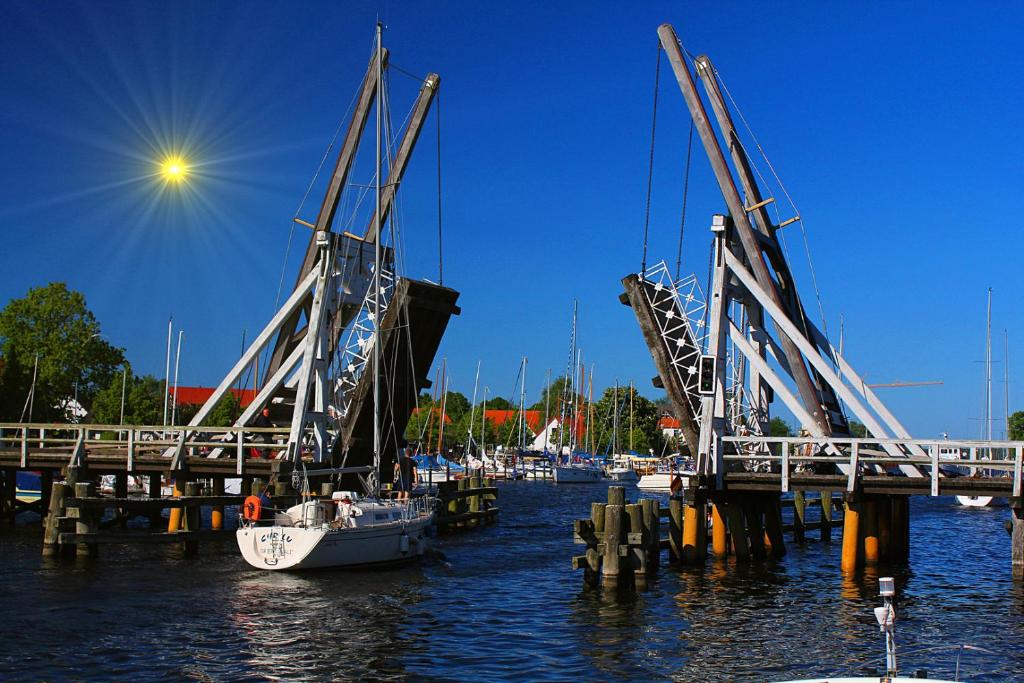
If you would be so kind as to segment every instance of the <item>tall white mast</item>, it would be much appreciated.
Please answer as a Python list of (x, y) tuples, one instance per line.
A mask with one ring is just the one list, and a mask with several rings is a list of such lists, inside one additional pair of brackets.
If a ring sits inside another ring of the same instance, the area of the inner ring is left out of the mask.
[(1009, 440), (1009, 386), (1008, 357), (1008, 333), (1004, 327), (1004, 439)]
[(991, 366), (992, 362), (991, 351), (991, 319), (992, 297), (992, 289), (991, 286), (988, 290), (987, 318), (986, 337), (986, 387), (985, 432), (987, 440), (992, 441), (992, 371)]
[(545, 409), (544, 432), (544, 456), (547, 457), (547, 451), (549, 443), (549, 432), (550, 412), (549, 410), (551, 375), (550, 367), (547, 372), (547, 379), (546, 383), (547, 387), (545, 395)]
[(381, 250), (380, 245), (382, 235), (381, 214), (381, 139), (382, 117), (382, 59), (381, 24), (379, 20), (376, 27), (377, 49), (376, 61), (377, 69), (376, 135), (375, 216), (376, 239), (374, 241), (374, 321), (372, 345), (373, 351), (373, 403), (374, 409), (373, 428), (374, 450), (373, 456), (374, 472), (374, 494), (379, 493), (380, 483), (380, 452), (381, 448), (379, 379), (380, 361), (380, 323)]
[(525, 428), (526, 424), (525, 413), (525, 386), (527, 365), (528, 361), (525, 355), (522, 361), (522, 377), (520, 397), (520, 438), (519, 449), (521, 453), (525, 449)]
[(480, 370), (481, 365), (481, 361), (478, 360), (474, 384), (473, 397), (471, 405), (471, 422), (468, 431), (468, 436), (465, 451), (465, 456), (468, 457), (471, 452), (471, 445), (473, 434), (473, 430), (475, 422), (475, 408)]

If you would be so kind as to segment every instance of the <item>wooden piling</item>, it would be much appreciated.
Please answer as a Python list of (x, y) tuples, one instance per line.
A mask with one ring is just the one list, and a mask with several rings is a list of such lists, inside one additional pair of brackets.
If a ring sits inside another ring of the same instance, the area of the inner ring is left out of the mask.
[(845, 502), (843, 538), (842, 542), (841, 571), (845, 574), (851, 574), (856, 571), (858, 560), (858, 541), (860, 534), (860, 517), (861, 507), (859, 501), (848, 497)]
[(40, 505), (39, 509), (40, 517), (40, 522), (45, 526), (47, 514), (46, 507), (50, 501), (53, 483), (53, 470), (47, 469), (41, 470), (40, 483)]
[(4, 468), (0, 481), (0, 519), (13, 525), (15, 520), (17, 506), (16, 487), (16, 476), (17, 470), (14, 468)]
[(891, 529), (892, 507), (892, 496), (881, 496), (878, 500), (877, 520), (879, 555), (879, 560), (884, 562), (891, 559)]
[(625, 489), (621, 486), (610, 486), (607, 493), (608, 499), (608, 505), (614, 505), (625, 506)]
[(864, 562), (866, 566), (876, 566), (879, 561), (878, 512), (878, 500), (874, 497), (867, 497), (864, 502)]
[[(76, 517), (76, 534), (83, 535), (91, 535), (97, 532), (97, 515), (92, 509), (80, 507), (72, 510), (72, 516)], [(76, 549), (76, 556), (94, 558), (97, 554), (97, 545), (95, 541), (87, 540), (78, 542)], [(95, 485), (91, 482), (81, 482), (74, 485), (75, 498), (91, 498), (95, 492)]]
[(45, 518), (44, 535), (42, 553), (44, 557), (58, 556), (59, 548), (60, 519), (64, 517), (66, 513), (64, 502), (66, 494), (66, 485), (60, 481), (52, 485), (51, 491), (48, 501), (48, 513)]
[(620, 579), (621, 570), (620, 555), (619, 549), (624, 537), (623, 521), (624, 515), (624, 505), (610, 504), (605, 507), (604, 534), (604, 549), (601, 568), (602, 584), (607, 587), (617, 586)]
[[(199, 505), (190, 505), (185, 508), (183, 517), (185, 531), (200, 531), (201, 510)], [(189, 497), (195, 497), (201, 495), (200, 484), (197, 482), (188, 482), (185, 486), (185, 495)], [(198, 551), (198, 541), (194, 540), (185, 540), (185, 549), (186, 555), (195, 555)]]
[(1019, 579), (1024, 579), (1024, 508), (1021, 504), (1021, 501), (1017, 500), (1015, 505), (1011, 505), (1011, 564), (1013, 576)]
[(827, 543), (831, 543), (831, 533), (833, 516), (832, 495), (832, 491), (821, 491), (820, 496), (821, 514), (820, 537), (822, 542)]
[[(588, 546), (586, 553), (587, 564), (587, 568), (584, 573), (584, 579), (586, 584), (596, 586), (600, 579), (601, 565), (601, 554), (596, 546)], [(605, 512), (606, 504), (597, 502), (591, 504), (591, 521), (593, 525), (595, 538), (602, 539), (604, 534)]]
[(758, 497), (747, 495), (744, 500), (742, 506), (747, 528), (751, 558), (755, 560), (763, 560), (767, 554), (764, 540), (765, 534), (762, 518), (762, 508)]
[(750, 548), (746, 531), (743, 510), (739, 503), (731, 500), (726, 504), (726, 516), (728, 520), (729, 531), (732, 541), (732, 547), (733, 553), (738, 561), (748, 561), (750, 558)]
[(642, 499), (641, 503), (643, 510), (643, 525), (645, 549), (647, 556), (647, 571), (652, 574), (656, 572), (660, 564), (660, 502), (653, 499)]
[(781, 508), (779, 497), (777, 494), (765, 494), (764, 499), (765, 531), (770, 544), (770, 552), (771, 556), (776, 558), (783, 557), (786, 552), (782, 527)]
[[(211, 530), (222, 530), (224, 526), (224, 505), (216, 505), (212, 507), (211, 516)], [(225, 487), (224, 478), (218, 476), (213, 479), (212, 492), (214, 496), (223, 496), (225, 492)]]
[(805, 542), (805, 527), (806, 523), (805, 516), (805, 510), (806, 506), (805, 495), (803, 491), (794, 491), (793, 498), (793, 506), (794, 510), (793, 521), (793, 534), (794, 542), (801, 543)]
[[(147, 487), (147, 494), (150, 499), (158, 499), (162, 497), (161, 484), (161, 475), (158, 473), (153, 473), (148, 476)], [(148, 513), (149, 525), (152, 528), (159, 528), (162, 524), (162, 519), (161, 510), (155, 509)]]
[(683, 536), (684, 520), (683, 505), (682, 501), (677, 498), (671, 498), (669, 501), (669, 550), (671, 562), (678, 563), (682, 561), (683, 553)]
[(728, 555), (727, 534), (727, 527), (723, 510), (723, 503), (720, 500), (712, 505), (712, 549), (713, 555), (717, 558), (724, 558)]
[[(630, 538), (630, 555), (634, 585), (638, 588), (645, 588), (648, 570), (647, 563), (646, 540), (644, 532), (644, 512), (642, 504), (626, 504), (625, 510)], [(636, 536), (640, 537), (640, 544), (635, 543)]]
[[(468, 498), (468, 511), (471, 512), (476, 513), (480, 512), (482, 503), (481, 496), (479, 495), (473, 495)], [(481, 488), (482, 484), (480, 476), (473, 476), (470, 480), (470, 489), (475, 490)], [(479, 519), (471, 519), (467, 522), (469, 526), (476, 526), (480, 524)]]

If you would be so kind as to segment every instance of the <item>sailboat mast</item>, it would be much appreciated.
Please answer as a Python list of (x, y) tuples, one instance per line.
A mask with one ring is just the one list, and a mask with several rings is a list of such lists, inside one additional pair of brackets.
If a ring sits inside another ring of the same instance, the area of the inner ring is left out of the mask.
[(375, 155), (376, 159), (375, 190), (375, 226), (376, 238), (374, 242), (374, 323), (372, 347), (373, 351), (373, 405), (374, 409), (373, 426), (374, 453), (373, 454), (375, 493), (379, 493), (381, 439), (380, 424), (380, 397), (379, 378), (380, 366), (380, 317), (381, 253), (380, 243), (382, 234), (381, 215), (381, 144), (382, 110), (382, 24), (378, 20), (376, 28), (377, 49), (376, 62), (376, 136)]
[(525, 385), (528, 360), (524, 355), (522, 362), (522, 377), (520, 397), (520, 440), (519, 447), (520, 453), (525, 450), (525, 428), (526, 424), (525, 413)]
[(630, 396), (630, 409), (629, 432), (629, 442), (630, 452), (634, 452), (633, 433), (633, 383), (631, 379), (629, 388)]
[(612, 447), (612, 454), (613, 456), (618, 453), (617, 439), (618, 435), (618, 381), (616, 377), (615, 384), (613, 402), (613, 424)]
[(473, 397), (471, 405), (471, 422), (468, 431), (468, 436), (465, 451), (467, 458), (471, 451), (471, 445), (473, 433), (473, 429), (475, 422), (475, 407), (481, 363), (480, 359), (478, 361), (474, 384)]
[(992, 297), (992, 289), (991, 286), (988, 290), (987, 318), (986, 337), (986, 406), (985, 413), (986, 435), (987, 440), (991, 441), (992, 437), (992, 378), (991, 335), (991, 319)]
[(550, 418), (549, 413), (550, 389), (551, 379), (551, 371), (549, 367), (547, 373), (546, 382), (545, 403), (544, 434), (544, 455), (547, 456), (547, 451), (549, 443), (549, 422)]
[(1008, 360), (1008, 333), (1004, 327), (1004, 439), (1009, 440), (1009, 383)]
[(480, 441), (481, 451), (481, 459), (486, 455), (485, 442), (486, 416), (486, 408), (488, 388), (485, 385), (483, 395), (481, 429), (481, 437)]

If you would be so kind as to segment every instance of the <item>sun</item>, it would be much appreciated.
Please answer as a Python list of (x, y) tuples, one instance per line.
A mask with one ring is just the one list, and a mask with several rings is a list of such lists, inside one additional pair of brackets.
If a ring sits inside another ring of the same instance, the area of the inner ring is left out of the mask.
[(188, 173), (188, 168), (183, 158), (175, 156), (166, 158), (162, 163), (160, 169), (162, 175), (165, 181), (177, 183), (184, 181)]

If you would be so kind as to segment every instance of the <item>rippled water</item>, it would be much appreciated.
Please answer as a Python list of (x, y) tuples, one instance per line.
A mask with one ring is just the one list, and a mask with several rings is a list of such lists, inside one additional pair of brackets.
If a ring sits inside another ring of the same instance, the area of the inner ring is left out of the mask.
[[(102, 548), (99, 560), (56, 564), (40, 558), (40, 532), (35, 524), (0, 530), (0, 605), (0, 679), (11, 680), (430, 680), (775, 680), (836, 673), (869, 674), (883, 666), (884, 646), (871, 610), (878, 603), (876, 574), (845, 581), (839, 571), (840, 543), (792, 545), (782, 561), (745, 566), (711, 562), (699, 569), (663, 568), (648, 590), (629, 600), (582, 588), (582, 575), (570, 569), (573, 519), (587, 516), (590, 501), (605, 499), (604, 485), (503, 484), (500, 524), (473, 533), (436, 539), (437, 554), (418, 566), (368, 572), (267, 573), (248, 568), (231, 543), (205, 545), (194, 559), (171, 547)], [(1010, 577), (1006, 509), (963, 509), (947, 498), (912, 501), (912, 555), (909, 567), (893, 570), (899, 590), (897, 639), (904, 671), (926, 668), (932, 676), (953, 676), (955, 652), (914, 650), (966, 643), (996, 652), (964, 654), (962, 672), (969, 681), (1024, 681), (1024, 588)]]

